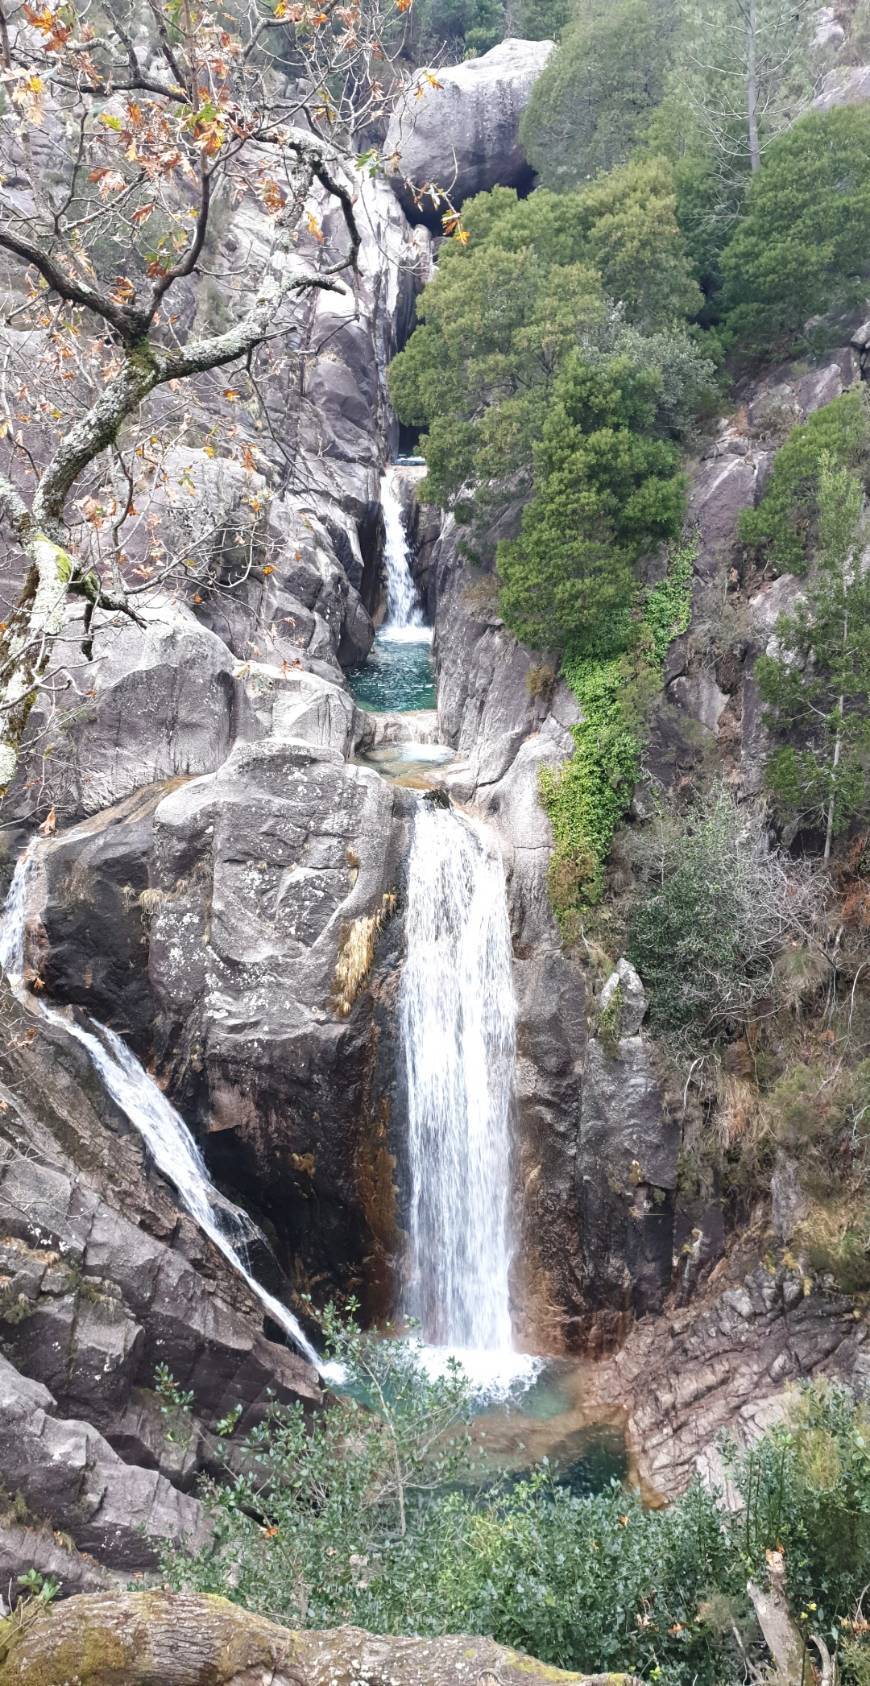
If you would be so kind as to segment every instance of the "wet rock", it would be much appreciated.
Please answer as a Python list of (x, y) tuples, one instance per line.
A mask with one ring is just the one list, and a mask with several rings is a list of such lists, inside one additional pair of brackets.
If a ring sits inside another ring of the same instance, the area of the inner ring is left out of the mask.
[(531, 183), (532, 175), (519, 142), (519, 124), (534, 85), (555, 45), (550, 41), (525, 41), (509, 38), (482, 56), (436, 72), (434, 87), (427, 82), (425, 70), (414, 72), (409, 85), (412, 90), (422, 81), (422, 96), (402, 102), (391, 119), (383, 151), (387, 160), (398, 154), (399, 161), (390, 180), (408, 216), (418, 220), (422, 215), (402, 177), (417, 185), (433, 182), (448, 190), (455, 204), (497, 185), (522, 186)]
[[(104, 1093), (85, 1052), (59, 1029), (44, 1025), (28, 1040), (27, 1014), (3, 1001), (0, 1005), (9, 1033), (0, 1057), (0, 1339), (5, 1355), (19, 1372), (52, 1392), (60, 1416), (88, 1419), (123, 1456), (186, 1482), (200, 1465), (198, 1448), (201, 1432), (239, 1404), (242, 1430), (259, 1422), (271, 1397), (318, 1399), (317, 1377), (301, 1357), (263, 1335), (263, 1311), (240, 1278), (177, 1205), (176, 1196), (147, 1165), (141, 1139)], [(195, 1399), (190, 1438), (197, 1455), (180, 1461), (162, 1431), (153, 1390), (157, 1365), (164, 1364)]]
[[(645, 1039), (638, 1034), (620, 1035), (617, 1027), (614, 1042), (590, 1041), (585, 1061), (576, 1170), (580, 1211), (579, 1245), (586, 1299), (597, 1310), (612, 1313), (624, 1308), (639, 1314), (660, 1307), (671, 1281), (673, 1245), (673, 1197), (676, 1186), (679, 1127), (667, 1113)], [(640, 1003), (633, 990), (634, 1010), (629, 1004), (629, 1022), (637, 1019)], [(597, 1320), (600, 1332), (606, 1334), (610, 1325), (606, 1316)]]
[[(213, 1167), (275, 1223), (292, 1260), (341, 1280), (366, 1247), (366, 1228), (355, 1178), (358, 1146), (370, 1114), (371, 1027), (367, 948), (373, 949), (399, 878), (393, 789), (373, 771), (345, 762), (337, 749), (289, 738), (238, 747), (218, 773), (180, 788), (164, 799), (154, 817), (149, 974), (159, 1005), (157, 1046), (178, 1094), (209, 1135), (208, 1150)], [(361, 935), (361, 961), (341, 960), (355, 931)]]

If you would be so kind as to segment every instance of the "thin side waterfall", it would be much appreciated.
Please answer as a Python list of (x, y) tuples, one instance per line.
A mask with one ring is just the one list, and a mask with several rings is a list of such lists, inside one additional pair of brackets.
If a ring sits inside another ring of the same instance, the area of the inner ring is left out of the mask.
[(381, 484), (380, 498), (385, 530), (384, 558), (387, 588), (387, 616), (380, 636), (385, 639), (421, 642), (431, 638), (431, 630), (425, 627), (416, 587), (410, 571), (407, 540), (395, 467), (389, 467), (384, 473)]
[(415, 820), (409, 867), (406, 958), (401, 995), (401, 1022), (408, 1085), (411, 1264), (404, 1309), (419, 1321), (425, 1343), (501, 1355), (514, 1351), (508, 1286), (511, 1260), (511, 1121), (515, 1050), (515, 1015), (511, 945), (502, 862), (467, 819), (423, 800)]
[(34, 859), (33, 846), (18, 860), (0, 923), (0, 966), (17, 998), (86, 1049), (107, 1091), (144, 1140), (157, 1166), (176, 1188), (183, 1205), (257, 1297), (266, 1312), (320, 1372), (334, 1377), (333, 1366), (325, 1366), (304, 1334), (295, 1317), (251, 1275), (244, 1257), (245, 1244), (241, 1225), (212, 1184), (202, 1156), (187, 1125), (116, 1033), (101, 1024), (88, 1030), (27, 992), (23, 984), (26, 911)]

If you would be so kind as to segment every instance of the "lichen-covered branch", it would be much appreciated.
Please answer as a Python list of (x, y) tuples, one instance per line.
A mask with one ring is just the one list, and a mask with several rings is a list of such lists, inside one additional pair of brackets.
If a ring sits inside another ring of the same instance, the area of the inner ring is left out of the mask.
[(486, 1639), (447, 1637), (424, 1640), (370, 1635), (352, 1627), (326, 1632), (288, 1630), (218, 1597), (154, 1592), (77, 1595), (52, 1608), (41, 1607), (29, 1622), (24, 1614), (16, 1634), (15, 1614), (0, 1626), (0, 1686), (68, 1686), (73, 1679), (81, 1686), (202, 1686), (251, 1686), (256, 1679), (272, 1686), (336, 1686), (336, 1682), (365, 1681), (371, 1686), (514, 1686), (641, 1686), (623, 1674), (584, 1676), (548, 1667)]

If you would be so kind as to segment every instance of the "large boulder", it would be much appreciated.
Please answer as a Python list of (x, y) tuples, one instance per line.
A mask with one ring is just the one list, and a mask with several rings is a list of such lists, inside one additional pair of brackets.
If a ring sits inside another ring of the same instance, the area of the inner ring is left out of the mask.
[(354, 1680), (369, 1686), (481, 1686), (498, 1681), (503, 1686), (641, 1686), (626, 1675), (584, 1676), (548, 1667), (485, 1638), (447, 1637), (433, 1639), (378, 1637), (350, 1627), (331, 1631), (290, 1631), (219, 1597), (157, 1591), (75, 1597), (23, 1624), (9, 1646), (0, 1669), (1, 1686), (66, 1686), (74, 1678), (78, 1686), (204, 1686), (254, 1686), (255, 1681), (277, 1686), (333, 1686)]
[(274, 1224), (284, 1264), (344, 1281), (368, 1250), (368, 1228), (360, 1176), (375, 1105), (370, 1086), (377, 1038), (372, 1031), (371, 973), (380, 936), (393, 911), (403, 843), (398, 818), (403, 800), (376, 772), (350, 762), (312, 731), (307, 742), (301, 735), (237, 747), (218, 774), (183, 785), (165, 797), (156, 810), (149, 868), (149, 975), (158, 1005), (157, 1052), (179, 1098), (208, 1138), (208, 1153), (215, 1170)]
[(208, 1530), (198, 1500), (177, 1491), (159, 1471), (126, 1464), (89, 1422), (55, 1416), (56, 1402), (46, 1387), (19, 1374), (9, 1362), (0, 1356), (0, 1476), (6, 1489), (17, 1492), (30, 1513), (70, 1536), (79, 1550), (106, 1559), (119, 1568), (138, 1569), (155, 1566), (159, 1541), (188, 1539), (192, 1545), (203, 1543)]
[[(497, 185), (523, 188), (531, 184), (532, 174), (520, 144), (519, 125), (534, 84), (555, 47), (553, 41), (527, 41), (509, 38), (482, 56), (436, 72), (415, 71), (406, 97), (392, 115), (383, 151), (392, 173), (389, 178), (408, 216), (418, 221), (432, 208), (430, 199), (420, 208), (408, 183), (421, 187), (429, 182), (448, 191), (454, 204)], [(440, 226), (437, 209), (433, 221)]]

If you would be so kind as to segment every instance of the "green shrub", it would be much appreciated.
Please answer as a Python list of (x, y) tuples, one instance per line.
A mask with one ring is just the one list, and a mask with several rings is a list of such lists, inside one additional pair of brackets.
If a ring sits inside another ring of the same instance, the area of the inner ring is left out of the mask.
[(810, 416), (806, 422), (794, 427), (778, 453), (762, 500), (756, 508), (742, 512), (738, 534), (743, 543), (754, 548), (760, 560), (780, 571), (805, 574), (819, 538), (819, 494), (822, 465), (827, 458), (831, 465), (856, 471), (866, 480), (870, 474), (870, 401), (861, 385), (845, 393)]
[(740, 350), (775, 357), (800, 339), (807, 320), (815, 314), (842, 311), (858, 303), (866, 293), (866, 265), (870, 234), (870, 110), (860, 105), (807, 114), (771, 146), (747, 193), (744, 213), (722, 257), (727, 324)]
[(745, 1598), (746, 1576), (764, 1574), (766, 1549), (783, 1546), (794, 1611), (813, 1610), (825, 1632), (839, 1633), (869, 1578), (870, 1458), (867, 1414), (844, 1389), (807, 1389), (787, 1426), (769, 1431), (751, 1453), (729, 1455), (734, 1478), (747, 1503), (738, 1514), (720, 1513), (715, 1494), (696, 1485), (666, 1509), (650, 1510), (616, 1481), (594, 1496), (579, 1497), (562, 1486), (546, 1464), (515, 1485), (482, 1485), (465, 1427), (470, 1409), (468, 1386), (456, 1371), (439, 1383), (424, 1376), (407, 1345), (361, 1335), (332, 1321), (332, 1336), (348, 1368), (346, 1390), (306, 1425), (301, 1408), (277, 1408), (246, 1446), (243, 1472), (205, 1483), (204, 1498), (213, 1523), (213, 1535), (198, 1552), (166, 1548), (162, 1576), (171, 1587), (218, 1593), (294, 1627), (354, 1623), (376, 1633), (484, 1633), (563, 1669), (629, 1671), (663, 1686), (721, 1686), (742, 1676), (746, 1657), (759, 1666), (764, 1653)]
[(812, 877), (796, 869), (790, 878), (778, 856), (769, 853), (765, 823), (744, 814), (726, 788), (719, 786), (707, 800), (698, 799), (685, 819), (661, 814), (644, 884), (631, 915), (628, 952), (650, 993), (649, 1023), (653, 1033), (690, 1054), (705, 1051), (772, 1008), (776, 998), (776, 960), (794, 933), (802, 934), (814, 915), (816, 891)]
[(870, 1410), (847, 1387), (821, 1383), (801, 1389), (785, 1423), (768, 1431), (755, 1448), (734, 1460), (735, 1481), (746, 1505), (743, 1515), (732, 1524), (734, 1541), (751, 1573), (763, 1570), (767, 1550), (782, 1549), (791, 1610), (835, 1644), (870, 1577)]
[(569, 358), (555, 387), (540, 446), (535, 451), (534, 494), (524, 510), (519, 538), (499, 545), (497, 556), (503, 618), (517, 637), (533, 646), (606, 656), (627, 642), (634, 591), (632, 566), (641, 554), (680, 531), (685, 507), (685, 482), (676, 446), (644, 434), (654, 425), (657, 384), (653, 372), (636, 368), (624, 357), (597, 368), (576, 353)]
[(429, 471), (424, 495), (447, 505), (468, 485), (476, 485), (475, 504), (487, 514), (511, 502), (530, 483), (535, 445), (540, 440), (563, 368), (573, 354), (589, 364), (628, 359), (653, 384), (655, 401), (643, 428), (664, 440), (685, 427), (711, 390), (713, 367), (686, 333), (684, 317), (700, 304), (674, 215), (673, 186), (662, 164), (637, 165), (584, 193), (561, 195), (539, 190), (523, 201), (507, 188), (479, 195), (462, 208), (468, 244), (445, 241), (436, 276), (420, 298), (418, 327), (390, 367), (391, 394), (401, 421), (424, 430), (421, 445)]

